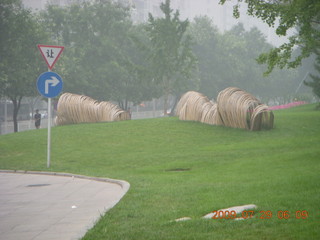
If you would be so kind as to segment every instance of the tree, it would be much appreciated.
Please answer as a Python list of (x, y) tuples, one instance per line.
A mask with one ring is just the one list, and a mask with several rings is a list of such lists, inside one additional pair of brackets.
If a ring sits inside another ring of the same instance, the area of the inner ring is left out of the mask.
[(181, 21), (179, 18), (179, 12), (177, 9), (173, 14), (173, 10), (170, 7), (170, 0), (166, 0), (165, 3), (161, 3), (160, 8), (164, 15), (164, 17), (155, 19), (149, 12), (148, 24), (146, 28), (151, 42), (150, 56), (151, 66), (153, 73), (153, 78), (162, 89), (164, 97), (164, 114), (167, 114), (168, 102), (168, 98), (170, 94), (180, 94), (188, 88), (192, 82), (192, 73), (195, 68), (196, 60), (191, 49), (191, 39), (189, 35), (187, 35), (187, 28), (189, 24), (189, 20)]
[(35, 81), (40, 72), (41, 67), (44, 64), (41, 59), (37, 46), (45, 37), (37, 20), (31, 13), (29, 10), (24, 9), (20, 1), (16, 0), (5, 0), (0, 3), (0, 27), (1, 31), (0, 40), (0, 95), (7, 97), (13, 102), (13, 112), (14, 132), (18, 132), (18, 126), (17, 117), (21, 102), (23, 97), (36, 95)]
[(255, 61), (261, 51), (268, 51), (272, 46), (266, 42), (265, 36), (256, 28), (252, 28), (247, 32), (242, 24), (236, 25), (227, 32), (221, 33), (214, 27), (212, 21), (206, 17), (197, 17), (191, 24), (189, 31), (195, 42), (193, 50), (198, 60), (199, 78), (200, 78), (199, 89), (200, 92), (211, 98), (215, 98), (221, 90), (227, 87), (234, 86), (239, 87), (257, 96), (267, 103), (270, 100), (281, 102), (293, 98), (292, 94), (296, 90), (295, 79), (297, 73), (297, 69), (290, 69), (282, 70), (276, 69), (267, 76), (263, 76), (264, 68)]
[(42, 18), (47, 31), (51, 33), (51, 41), (55, 44), (60, 44), (65, 46), (64, 57), (57, 66), (61, 73), (69, 81), (65, 81), (64, 87), (64, 91), (68, 91), (87, 95), (100, 100), (105, 100), (111, 97), (109, 82), (118, 76), (114, 75), (117, 70), (110, 72), (109, 69), (118, 68), (117, 64), (119, 56), (120, 43), (124, 40), (118, 42), (117, 38), (124, 39), (123, 32), (124, 28), (122, 22), (125, 22), (126, 14), (123, 9), (112, 4), (108, 1), (84, 1), (64, 7), (60, 7), (55, 5), (49, 5), (44, 13), (42, 13)]
[(142, 101), (144, 96), (141, 93), (145, 86), (141, 67), (144, 57), (138, 48), (137, 50), (135, 39), (140, 38), (141, 30), (137, 27), (132, 25), (128, 10), (117, 4), (106, 1), (97, 0), (95, 1), (85, 1), (62, 8), (54, 5), (48, 7), (46, 11), (42, 15), (42, 19), (48, 30), (52, 34), (51, 38), (53, 42), (65, 45), (64, 57), (59, 63), (60, 70), (68, 81), (65, 81), (63, 90), (87, 95), (99, 100), (112, 100), (117, 102), (122, 108), (126, 109), (129, 101), (137, 103)]
[[(320, 77), (318, 73), (318, 75), (312, 74), (310, 74), (310, 76), (312, 79), (312, 81), (310, 82), (305, 82), (307, 81), (303, 82), (308, 86), (312, 88), (314, 94), (319, 98), (320, 98)], [(320, 74), (320, 50), (316, 50), (315, 52), (317, 55), (316, 61), (315, 62), (314, 67)], [(320, 108), (320, 105), (317, 107)]]
[[(212, 20), (207, 17), (196, 17), (188, 29), (188, 31), (192, 38), (194, 42), (192, 47), (193, 51), (197, 59), (198, 69), (198, 76), (200, 80), (199, 85), (199, 91), (207, 96), (212, 98), (217, 96), (220, 90), (220, 84), (223, 78), (219, 70), (219, 75), (217, 70), (222, 67), (226, 63), (223, 61), (221, 61), (221, 57), (218, 53), (218, 47), (220, 35), (217, 28), (213, 24)], [(228, 64), (224, 66), (229, 67)]]
[[(260, 63), (268, 63), (268, 69), (266, 73), (270, 73), (275, 67), (280, 67), (281, 69), (285, 67), (294, 68), (301, 64), (302, 59), (308, 57), (316, 47), (320, 40), (320, 1), (310, 0), (295, 0), (291, 1), (285, 0), (268, 0), (264, 1), (260, 0), (238, 0), (238, 3), (234, 7), (234, 17), (238, 18), (241, 15), (239, 10), (242, 3), (246, 3), (248, 7), (247, 12), (250, 16), (254, 16), (259, 18), (266, 22), (270, 27), (274, 27), (279, 20), (279, 24), (276, 28), (277, 35), (286, 37), (288, 30), (296, 28), (296, 32), (293, 36), (289, 37), (289, 42), (285, 43), (280, 46), (260, 55), (258, 61)], [(297, 56), (293, 56), (293, 51), (298, 45), (300, 48), (300, 52)], [(227, 0), (220, 0), (220, 3), (224, 4)]]

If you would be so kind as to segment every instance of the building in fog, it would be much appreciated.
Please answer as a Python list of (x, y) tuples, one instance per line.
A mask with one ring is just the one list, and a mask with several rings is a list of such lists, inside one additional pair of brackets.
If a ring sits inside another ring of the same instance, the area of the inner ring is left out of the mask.
[(66, 6), (70, 4), (76, 0), (22, 0), (23, 5), (28, 8), (30, 8), (36, 11), (43, 10), (44, 10), (47, 4), (53, 4), (61, 6)]
[(154, 17), (160, 17), (162, 12), (161, 11), (159, 7), (162, 1), (163, 0), (153, 0), (149, 1), (141, 0), (131, 0), (130, 2), (131, 6), (132, 20), (136, 23), (146, 22), (148, 20), (148, 16), (150, 12)]

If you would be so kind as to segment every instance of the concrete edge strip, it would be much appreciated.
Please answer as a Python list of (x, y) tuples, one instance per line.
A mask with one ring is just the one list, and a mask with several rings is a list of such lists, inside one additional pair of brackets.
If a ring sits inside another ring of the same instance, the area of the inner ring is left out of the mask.
[(107, 182), (119, 185), (123, 190), (124, 191), (123, 195), (123, 197), (128, 190), (129, 190), (130, 186), (131, 185), (127, 182), (123, 180), (112, 179), (108, 178), (95, 177), (91, 177), (82, 175), (68, 173), (52, 172), (33, 171), (21, 170), (4, 170), (0, 169), (0, 173), (9, 173), (26, 174), (30, 174), (47, 175), (54, 176), (69, 177), (73, 177), (81, 179), (93, 180), (94, 181)]

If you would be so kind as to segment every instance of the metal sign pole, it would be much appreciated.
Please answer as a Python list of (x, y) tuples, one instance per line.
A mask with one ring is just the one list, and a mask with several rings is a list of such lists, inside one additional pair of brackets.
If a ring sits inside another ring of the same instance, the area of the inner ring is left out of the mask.
[(39, 93), (43, 96), (48, 98), (48, 125), (47, 148), (47, 168), (51, 167), (50, 166), (51, 144), (51, 125), (52, 117), (51, 111), (52, 109), (51, 98), (55, 97), (61, 92), (63, 84), (61, 77), (57, 73), (51, 72), (51, 70), (58, 59), (64, 48), (63, 46), (58, 46), (44, 45), (38, 44), (38, 47), (42, 55), (48, 66), (48, 72), (41, 74), (38, 78), (37, 82), (37, 86)]
[(4, 107), (5, 111), (4, 116), (5, 120), (4, 118), (5, 124), (5, 128), (4, 132), (5, 134), (8, 133), (8, 129), (7, 131), (8, 127), (8, 121), (7, 117), (8, 119), (7, 112), (8, 112), (7, 109), (8, 111), (7, 106), (7, 98), (5, 98), (5, 106)]
[(50, 166), (50, 161), (51, 145), (51, 98), (48, 98), (48, 132), (47, 149), (47, 168), (51, 167)]
[[(48, 98), (48, 128), (47, 145), (47, 168), (51, 167), (50, 166), (50, 162), (51, 148), (51, 98)], [(50, 69), (48, 69), (48, 72), (50, 72)]]

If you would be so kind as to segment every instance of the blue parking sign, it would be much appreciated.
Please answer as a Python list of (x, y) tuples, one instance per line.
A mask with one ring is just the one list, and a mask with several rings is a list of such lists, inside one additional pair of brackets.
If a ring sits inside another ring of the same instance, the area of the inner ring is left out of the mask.
[(62, 91), (63, 83), (62, 79), (57, 73), (53, 72), (44, 72), (46, 73), (42, 73), (38, 78), (37, 83), (37, 88), (40, 94), (45, 97), (50, 98), (56, 97)]

